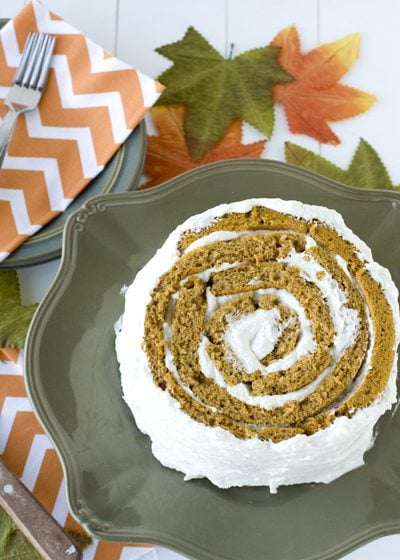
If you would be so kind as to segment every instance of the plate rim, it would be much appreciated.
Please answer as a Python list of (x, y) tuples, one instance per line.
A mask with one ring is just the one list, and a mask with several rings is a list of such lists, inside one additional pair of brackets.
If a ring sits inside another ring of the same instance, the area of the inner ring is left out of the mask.
[[(242, 168), (248, 165), (255, 168), (258, 167), (276, 171), (286, 175), (305, 178), (316, 186), (329, 191), (332, 189), (337, 191), (352, 199), (359, 198), (369, 198), (372, 200), (381, 200), (382, 194), (384, 199), (391, 198), (400, 201), (400, 191), (377, 188), (352, 187), (304, 168), (284, 162), (261, 158), (232, 158), (203, 165), (187, 171), (166, 181), (159, 185), (147, 189), (143, 188), (135, 191), (134, 196), (138, 203), (145, 199), (151, 200), (154, 198), (164, 197), (168, 192), (177, 190), (189, 184), (199, 176), (203, 175), (211, 174), (216, 170), (231, 170), (236, 167)], [(110, 193), (113, 199), (118, 203), (117, 197), (123, 200), (125, 196), (132, 196), (127, 192), (125, 193)], [(101, 201), (103, 195), (99, 194), (92, 197), (87, 203)], [(68, 219), (64, 228), (68, 227), (68, 221), (72, 219), (74, 215), (73, 213)]]
[[(115, 528), (108, 522), (98, 519), (85, 506), (85, 502), (79, 497), (82, 493), (79, 469), (72, 450), (68, 445), (58, 427), (58, 422), (52, 422), (51, 410), (46, 410), (44, 400), (36, 386), (34, 356), (35, 342), (47, 320), (52, 307), (68, 287), (70, 280), (76, 271), (73, 265), (80, 230), (84, 228), (83, 224), (92, 214), (105, 211), (108, 207), (127, 204), (145, 204), (155, 199), (162, 199), (170, 193), (178, 191), (194, 181), (200, 176), (238, 169), (257, 168), (275, 171), (281, 174), (304, 178), (324, 191), (334, 191), (348, 199), (391, 200), (400, 206), (400, 192), (383, 189), (366, 189), (347, 186), (308, 170), (278, 161), (254, 158), (242, 158), (213, 163), (191, 170), (169, 180), (157, 187), (134, 192), (102, 194), (92, 197), (79, 209), (69, 216), (64, 228), (62, 247), (62, 257), (57, 274), (36, 312), (29, 328), (24, 359), (25, 380), (28, 396), (34, 411), (55, 449), (60, 460), (64, 476), (68, 507), (74, 518), (94, 537), (106, 541), (139, 543), (145, 541), (155, 545), (164, 546), (184, 555), (201, 560), (227, 560), (216, 554), (211, 554), (192, 543), (186, 542), (183, 537), (170, 537), (158, 530), (127, 528)], [(366, 529), (339, 543), (335, 547), (312, 556), (307, 556), (306, 560), (333, 560), (375, 539), (386, 535), (400, 533), (400, 521), (393, 520), (373, 524)]]

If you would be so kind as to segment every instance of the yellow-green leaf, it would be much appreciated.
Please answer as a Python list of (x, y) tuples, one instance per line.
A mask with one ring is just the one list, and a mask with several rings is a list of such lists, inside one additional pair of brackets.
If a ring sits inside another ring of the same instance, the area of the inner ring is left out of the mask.
[(9, 516), (0, 507), (0, 556), (1, 560), (42, 560), (42, 558), (23, 534), (15, 525)]
[(363, 139), (361, 139), (348, 168), (344, 170), (334, 164), (327, 159), (313, 152), (293, 143), (289, 142), (285, 142), (285, 158), (287, 162), (310, 170), (350, 186), (364, 188), (399, 190), (393, 183), (385, 166), (381, 159), (373, 147)]
[(20, 291), (18, 277), (15, 270), (8, 270), (4, 271), (0, 271), (0, 347), (22, 348), (24, 344), (28, 328), (37, 305), (30, 305), (26, 306), (21, 304)]
[(347, 171), (348, 180), (354, 185), (367, 188), (375, 188), (392, 189), (394, 186), (387, 170), (380, 157), (371, 145), (361, 138), (358, 146)]
[[(42, 556), (37, 552), (32, 545), (2, 508), (0, 508), (0, 560), (42, 560)], [(82, 532), (69, 530), (68, 533), (79, 547), (82, 551), (92, 543), (92, 538)]]

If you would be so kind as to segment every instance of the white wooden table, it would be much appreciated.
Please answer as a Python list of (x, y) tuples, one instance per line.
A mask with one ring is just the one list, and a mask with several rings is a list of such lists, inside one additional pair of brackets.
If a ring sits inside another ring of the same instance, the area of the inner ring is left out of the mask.
[[(321, 145), (308, 137), (289, 134), (282, 110), (278, 110), (276, 130), (265, 151), (265, 157), (282, 160), (284, 141), (289, 140), (320, 153), (341, 166), (347, 166), (361, 136), (372, 144), (384, 160), (395, 183), (400, 184), (400, 74), (397, 56), (400, 51), (399, 25), (400, 17), (400, 0), (390, 0), (168, 0), (44, 0), (46, 6), (62, 16), (108, 50), (154, 77), (170, 65), (168, 61), (153, 51), (155, 47), (178, 40), (182, 36), (189, 25), (193, 25), (223, 54), (228, 55), (231, 43), (234, 43), (234, 54), (269, 43), (278, 31), (292, 23), (298, 27), (305, 51), (353, 32), (360, 32), (362, 39), (359, 59), (341, 82), (372, 92), (378, 96), (378, 103), (364, 115), (333, 125), (334, 130), (343, 142), (337, 147)], [(31, 303), (41, 299), (55, 276), (60, 261), (53, 262), (24, 269), (19, 272), (24, 302)], [(398, 560), (400, 556), (400, 534), (381, 538), (347, 555), (344, 560)], [(0, 17), (12, 17), (24, 6), (24, 0), (0, 0)], [(145, 557), (157, 560), (180, 560), (182, 556), (158, 549)], [(244, 139), (253, 140), (260, 136), (246, 126)], [(123, 560), (135, 560), (140, 557), (127, 548)]]

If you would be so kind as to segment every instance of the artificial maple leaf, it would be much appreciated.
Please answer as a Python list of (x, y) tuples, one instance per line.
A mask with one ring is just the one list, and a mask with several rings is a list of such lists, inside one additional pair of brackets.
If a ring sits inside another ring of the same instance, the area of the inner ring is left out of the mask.
[(16, 526), (11, 519), (1, 507), (0, 509), (0, 558), (3, 560), (41, 560), (42, 556), (37, 552), (35, 550), (33, 546), (24, 535)]
[(377, 153), (369, 143), (362, 139), (360, 141), (349, 166), (345, 171), (326, 159), (305, 148), (289, 142), (285, 142), (285, 158), (287, 162), (310, 170), (345, 184), (356, 187), (395, 190), (400, 190), (399, 187), (394, 186), (385, 166)]
[(292, 81), (291, 77), (282, 69), (278, 62), (280, 48), (270, 46), (253, 49), (233, 59), (224, 59), (222, 55), (208, 43), (206, 39), (190, 26), (182, 40), (156, 49), (161, 54), (173, 61), (174, 65), (159, 76), (159, 80), (168, 87), (160, 98), (158, 105), (185, 104), (187, 108), (184, 123), (185, 138), (191, 155), (194, 160), (201, 159), (225, 133), (230, 123), (236, 118), (246, 121), (268, 137), (272, 134), (274, 122), (274, 104), (271, 89), (273, 84)]
[(147, 188), (152, 187), (184, 172), (208, 163), (231, 158), (255, 158), (260, 157), (265, 147), (266, 141), (259, 141), (249, 144), (241, 144), (241, 122), (237, 119), (230, 124), (226, 133), (218, 143), (199, 160), (193, 161), (185, 142), (184, 131), (184, 121), (185, 107), (180, 105), (154, 107), (151, 112), (154, 123), (159, 133), (159, 136), (148, 136), (147, 151), (144, 172), (152, 179), (140, 188)]
[(37, 305), (30, 305), (26, 306), (21, 304), (19, 284), (17, 274), (15, 270), (7, 270), (5, 271), (0, 271), (0, 347), (20, 348), (24, 345), (26, 334), (34, 312), (35, 312)]
[(340, 140), (329, 127), (328, 122), (339, 121), (359, 114), (368, 110), (377, 99), (374, 95), (337, 83), (340, 79), (349, 69), (358, 56), (360, 37), (355, 33), (347, 36), (335, 42), (325, 44), (305, 54), (301, 54), (299, 36), (295, 27), (291, 26), (281, 31), (273, 40), (272, 45), (281, 47), (279, 61), (283, 68), (296, 79), (293, 83), (276, 85), (272, 88), (275, 101), (283, 104), (287, 118), (290, 131), (294, 133), (302, 133), (312, 137), (323, 143), (339, 144)]

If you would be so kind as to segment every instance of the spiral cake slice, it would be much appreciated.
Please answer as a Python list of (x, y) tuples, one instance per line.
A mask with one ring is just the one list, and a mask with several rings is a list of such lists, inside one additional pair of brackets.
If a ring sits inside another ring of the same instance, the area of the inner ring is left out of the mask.
[(133, 412), (139, 429), (151, 437), (153, 454), (164, 465), (185, 473), (186, 479), (206, 477), (219, 487), (265, 485), (274, 493), (278, 486), (306, 482), (328, 482), (363, 464), (364, 453), (373, 444), (373, 428), (380, 416), (396, 401), (397, 348), (400, 337), (398, 293), (388, 271), (373, 261), (369, 248), (349, 230), (338, 213), (326, 208), (276, 199), (253, 199), (219, 206), (188, 219), (172, 233), (127, 289), (125, 310), (116, 343), (125, 400)]

